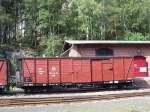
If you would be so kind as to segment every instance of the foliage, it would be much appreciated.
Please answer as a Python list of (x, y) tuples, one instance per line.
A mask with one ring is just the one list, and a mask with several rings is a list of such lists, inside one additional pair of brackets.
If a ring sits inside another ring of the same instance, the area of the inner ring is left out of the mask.
[(10, 90), (10, 86), (12, 88), (16, 87), (16, 80), (15, 79), (11, 79), (10, 82), (8, 90), (9, 88)]
[(150, 35), (145, 36), (141, 33), (135, 32), (136, 33), (130, 32), (128, 32), (124, 34), (121, 38), (123, 38), (125, 40), (135, 41), (138, 40), (145, 41), (150, 39), (149, 36)]
[(39, 45), (39, 49), (40, 55), (47, 56), (59, 56), (61, 53), (63, 49), (63, 40), (62, 39), (57, 37), (58, 36), (53, 36), (46, 38), (42, 39), (42, 40)]
[(133, 109), (129, 112), (139, 112), (137, 110)]
[[(62, 48), (58, 49), (56, 48), (63, 44), (61, 39), (67, 37), (67, 39), (82, 40), (119, 40), (117, 39), (126, 40), (150, 40), (150, 5), (149, 7), (150, 1), (148, 0), (1, 0), (0, 3), (0, 42), (1, 46), (12, 46), (12, 48), (21, 47), (27, 47), (32, 48), (39, 52), (40, 55), (52, 56), (60, 55)], [(58, 42), (57, 44), (54, 42)]]
[(9, 63), (10, 68), (9, 66), (10, 73), (13, 73), (9, 75), (15, 74), (16, 70), (16, 64), (17, 66), (16, 60), (17, 59), (13, 58), (11, 59), (10, 60), (10, 65)]

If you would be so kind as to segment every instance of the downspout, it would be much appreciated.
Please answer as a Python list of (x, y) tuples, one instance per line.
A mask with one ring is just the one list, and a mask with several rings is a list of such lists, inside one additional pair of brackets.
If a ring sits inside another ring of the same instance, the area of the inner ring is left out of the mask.
[(62, 53), (61, 53), (59, 57), (61, 57), (73, 48), (73, 44), (71, 44), (71, 47)]

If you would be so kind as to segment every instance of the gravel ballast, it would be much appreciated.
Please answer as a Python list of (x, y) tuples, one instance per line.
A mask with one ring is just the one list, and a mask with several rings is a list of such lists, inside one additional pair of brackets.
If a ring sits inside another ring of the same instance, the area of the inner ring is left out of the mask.
[(135, 97), (137, 98), (120, 99), (116, 100), (104, 101), (95, 101), (79, 103), (61, 104), (42, 105), (33, 106), (15, 107), (0, 107), (0, 112), (150, 112), (150, 97)]
[(95, 95), (103, 95), (116, 94), (131, 93), (135, 93), (146, 92), (150, 92), (150, 89), (140, 89), (138, 90), (119, 90), (113, 91), (115, 90), (105, 91), (100, 91), (102, 90), (96, 91), (90, 91), (84, 92), (66, 93), (68, 92), (64, 93), (58, 93), (60, 92), (56, 93), (38, 94), (24, 94), (8, 95), (4, 95), (0, 96), (0, 99), (10, 99), (17, 98), (15, 99), (20, 98), (41, 98), (56, 97), (65, 97), (69, 96), (67, 97), (83, 96), (87, 96), (88, 94), (88, 96), (92, 95), (90, 96)]

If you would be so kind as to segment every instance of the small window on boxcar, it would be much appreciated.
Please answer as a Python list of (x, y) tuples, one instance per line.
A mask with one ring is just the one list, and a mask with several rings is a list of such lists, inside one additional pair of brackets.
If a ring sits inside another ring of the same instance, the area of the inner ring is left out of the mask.
[(96, 56), (113, 56), (113, 50), (108, 48), (99, 48), (101, 49), (97, 49), (96, 52)]

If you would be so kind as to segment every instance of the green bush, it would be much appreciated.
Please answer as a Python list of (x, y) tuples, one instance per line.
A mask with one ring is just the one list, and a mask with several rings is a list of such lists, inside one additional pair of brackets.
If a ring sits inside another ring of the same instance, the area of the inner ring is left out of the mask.
[(60, 56), (61, 53), (63, 49), (63, 45), (64, 43), (63, 38), (61, 38), (57, 36), (50, 36), (50, 37), (42, 39), (39, 44), (39, 46), (38, 50), (40, 55), (49, 56)]
[(141, 33), (136, 32), (132, 33), (134, 32), (129, 32), (125, 33), (123, 36), (122, 35), (120, 39), (123, 40), (136, 41), (143, 41), (150, 40), (150, 35), (145, 36)]
[(130, 111), (128, 112), (138, 112), (138, 111), (134, 109)]

